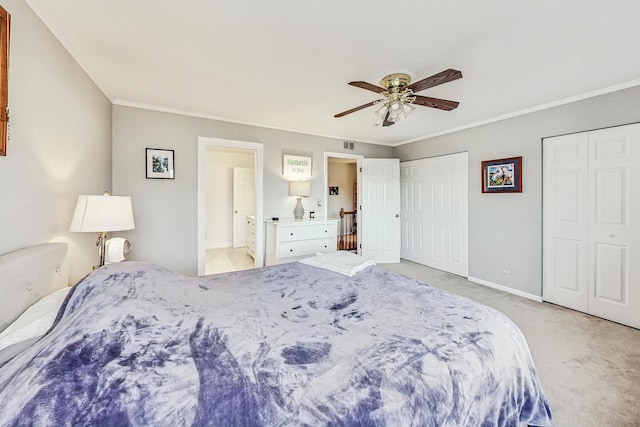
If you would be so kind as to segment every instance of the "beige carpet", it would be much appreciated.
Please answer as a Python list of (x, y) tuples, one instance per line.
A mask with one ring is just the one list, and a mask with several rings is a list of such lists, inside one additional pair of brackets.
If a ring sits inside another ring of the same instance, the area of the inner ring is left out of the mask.
[(640, 426), (640, 330), (628, 327), (548, 303), (540, 303), (472, 283), (461, 277), (403, 260), (400, 264), (382, 264), (383, 267), (477, 301), (503, 312), (515, 322), (526, 336), (545, 392), (549, 400), (556, 426)]

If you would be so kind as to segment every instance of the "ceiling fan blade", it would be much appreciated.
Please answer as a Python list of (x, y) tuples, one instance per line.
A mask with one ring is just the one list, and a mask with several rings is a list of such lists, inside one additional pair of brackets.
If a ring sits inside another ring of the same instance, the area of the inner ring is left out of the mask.
[(449, 82), (455, 80), (462, 78), (462, 74), (460, 71), (452, 69), (448, 69), (441, 72), (421, 80), (413, 83), (407, 86), (407, 89), (410, 89), (414, 92), (419, 92), (426, 89)]
[(343, 112), (334, 115), (334, 118), (339, 118), (352, 113), (371, 106), (377, 103), (383, 99), (373, 101), (362, 105)]
[(384, 118), (382, 126), (385, 127), (387, 127), (392, 125), (396, 122), (388, 121), (390, 114), (391, 113), (387, 112)]
[(362, 81), (354, 81), (347, 83), (350, 85), (378, 93), (382, 93), (385, 92), (385, 89), (381, 87)]
[(413, 95), (415, 96), (415, 100), (412, 104), (419, 105), (439, 109), (447, 111), (450, 111), (458, 107), (459, 102), (441, 99), (417, 95)]

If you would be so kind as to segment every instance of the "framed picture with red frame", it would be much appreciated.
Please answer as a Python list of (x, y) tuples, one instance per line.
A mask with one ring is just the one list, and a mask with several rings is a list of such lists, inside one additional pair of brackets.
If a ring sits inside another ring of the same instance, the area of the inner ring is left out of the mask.
[(513, 157), (501, 159), (482, 161), (482, 193), (509, 193), (522, 192), (522, 157)]

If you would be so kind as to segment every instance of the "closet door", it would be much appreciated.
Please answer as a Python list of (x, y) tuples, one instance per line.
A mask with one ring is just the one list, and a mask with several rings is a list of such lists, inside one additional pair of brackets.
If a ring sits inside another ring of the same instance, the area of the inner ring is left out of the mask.
[(425, 221), (426, 257), (425, 264), (435, 268), (468, 278), (468, 152), (443, 156), (430, 158), (427, 163), (425, 187), (425, 199), (427, 203)]
[(589, 313), (635, 327), (640, 329), (640, 130), (640, 125), (631, 125), (589, 132), (589, 181), (590, 197), (589, 222), (591, 226), (589, 232), (589, 288), (590, 292)]
[(544, 139), (543, 148), (543, 300), (584, 312), (588, 312), (588, 289), (587, 285), (588, 265), (587, 177), (588, 173), (588, 133), (582, 133)]
[(424, 240), (424, 226), (425, 210), (423, 183), (425, 176), (426, 160), (418, 160), (416, 161), (402, 162), (400, 166), (401, 202), (400, 218), (401, 222), (401, 258), (420, 263), (425, 263)]
[(640, 125), (629, 125), (578, 134), (545, 139), (543, 149), (543, 299), (561, 305), (631, 326), (640, 328), (640, 232)]
[(402, 258), (465, 277), (468, 277), (468, 152), (410, 161), (402, 163), (401, 182)]

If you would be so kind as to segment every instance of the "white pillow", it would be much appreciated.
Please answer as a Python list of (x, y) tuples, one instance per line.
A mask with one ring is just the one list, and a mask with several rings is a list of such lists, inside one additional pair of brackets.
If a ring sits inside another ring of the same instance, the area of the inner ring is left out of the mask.
[(16, 343), (44, 335), (52, 325), (61, 306), (71, 287), (66, 287), (56, 291), (51, 294), (44, 297), (30, 307), (17, 319), (4, 330), (0, 334), (0, 350)]

